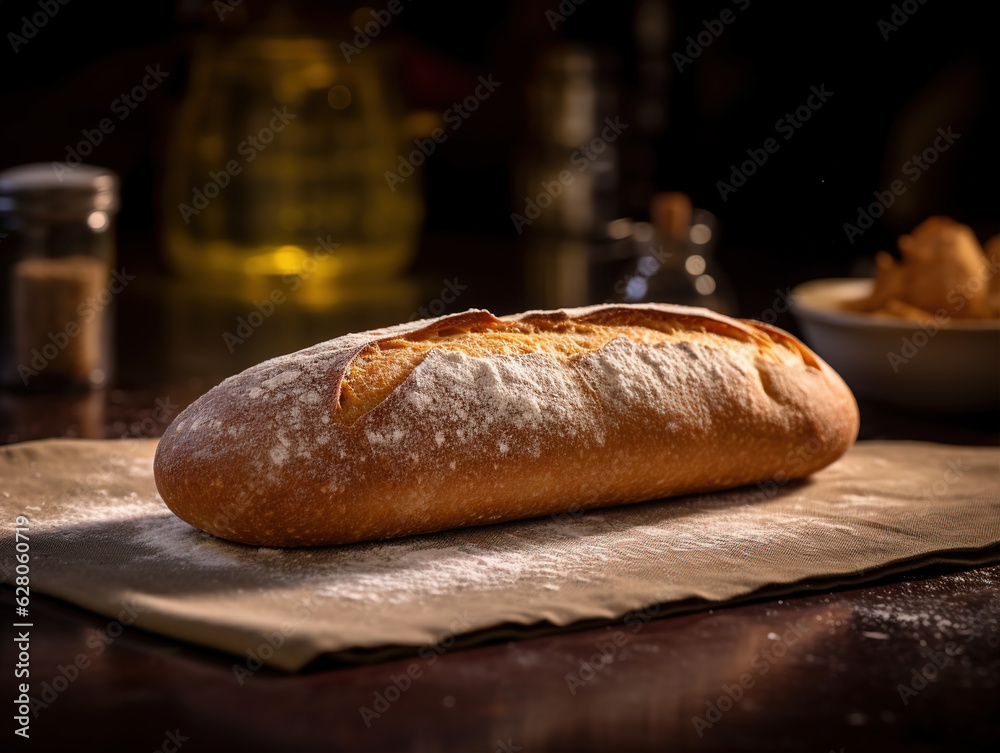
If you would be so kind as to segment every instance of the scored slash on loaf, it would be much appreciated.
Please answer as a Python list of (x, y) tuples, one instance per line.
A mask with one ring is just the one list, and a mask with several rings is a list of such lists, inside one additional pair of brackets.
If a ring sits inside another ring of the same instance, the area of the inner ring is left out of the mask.
[(703, 309), (644, 303), (534, 312), (500, 318), (479, 310), (342, 337), (259, 364), (221, 383), (184, 410), (167, 429), (158, 447), (154, 466), (157, 488), (169, 508), (188, 523), (223, 538), (254, 545), (289, 546), (337, 544), (415, 534), (807, 476), (839, 458), (857, 437), (858, 411), (853, 395), (837, 374), (802, 343), (781, 330), (757, 322), (736, 320)]

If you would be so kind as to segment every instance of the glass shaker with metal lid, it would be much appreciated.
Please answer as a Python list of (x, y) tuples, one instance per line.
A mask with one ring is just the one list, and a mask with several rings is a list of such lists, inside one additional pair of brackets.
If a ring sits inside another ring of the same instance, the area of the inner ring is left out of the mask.
[(111, 274), (114, 261), (113, 224), (119, 205), (119, 179), (112, 171), (92, 166), (39, 163), (20, 166), (0, 172), (0, 325), (0, 379), (4, 386), (23, 389), (56, 389), (77, 386), (99, 387), (110, 381), (112, 368), (111, 337), (113, 298), (127, 285), (127, 277)]

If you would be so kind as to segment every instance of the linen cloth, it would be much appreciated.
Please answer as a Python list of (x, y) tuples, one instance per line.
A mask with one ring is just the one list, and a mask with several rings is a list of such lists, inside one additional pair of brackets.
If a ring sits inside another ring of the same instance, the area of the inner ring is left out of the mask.
[(277, 549), (232, 544), (196, 529), (174, 516), (158, 497), (151, 471), (156, 440), (46, 440), (0, 447), (0, 497), (4, 526), (0, 541), (0, 565), (5, 583), (15, 583), (15, 517), (29, 518), (30, 588), (117, 620), (125, 612), (142, 629), (235, 655), (235, 662), (260, 660), (284, 670), (299, 670), (323, 655), (341, 660), (378, 659), (428, 646), (450, 646), (626, 617), (630, 611), (657, 605), (656, 615), (714, 607), (746, 599), (864, 581), (936, 562), (990, 562), (999, 558), (1000, 523), (1000, 453), (997, 449), (882, 441), (857, 443), (843, 458), (807, 481), (753, 486), (740, 489), (377, 542), (317, 548)]

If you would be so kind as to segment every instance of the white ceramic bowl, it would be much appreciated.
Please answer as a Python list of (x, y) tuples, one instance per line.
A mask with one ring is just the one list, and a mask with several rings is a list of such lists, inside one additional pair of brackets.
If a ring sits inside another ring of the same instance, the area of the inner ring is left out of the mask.
[(808, 344), (841, 375), (856, 394), (903, 406), (937, 412), (971, 412), (1000, 408), (1000, 322), (951, 319), (940, 324), (922, 324), (899, 318), (842, 311), (837, 304), (844, 301), (861, 298), (871, 292), (874, 282), (869, 279), (820, 279), (799, 285), (792, 292), (791, 307)]

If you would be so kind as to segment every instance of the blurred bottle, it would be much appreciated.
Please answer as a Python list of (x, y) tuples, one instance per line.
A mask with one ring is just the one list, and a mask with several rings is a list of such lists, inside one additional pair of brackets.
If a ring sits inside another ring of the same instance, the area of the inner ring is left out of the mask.
[(607, 300), (624, 263), (635, 256), (635, 248), (608, 232), (616, 218), (643, 213), (655, 188), (658, 164), (654, 141), (662, 135), (667, 123), (667, 90), (672, 16), (668, 0), (632, 0), (609, 14), (577, 4), (549, 5), (524, 0), (521, 16), (529, 27), (532, 19), (546, 18), (544, 33), (531, 39), (540, 51), (527, 85), (527, 134), (513, 180), (512, 220), (519, 233), (525, 236), (527, 295), (532, 305), (543, 307), (582, 305)]
[(621, 242), (631, 246), (636, 258), (614, 284), (613, 300), (630, 303), (657, 302), (703, 307), (725, 314), (735, 314), (737, 306), (730, 282), (713, 257), (718, 235), (718, 224), (715, 216), (704, 210), (693, 208), (689, 197), (680, 192), (665, 192), (654, 196), (651, 207), (652, 223), (635, 223), (624, 219), (613, 222), (610, 230)]
[(528, 305), (545, 308), (583, 305), (593, 302), (595, 283), (605, 278), (609, 270), (619, 267), (622, 260), (611, 257), (615, 247), (606, 232), (608, 222), (619, 215), (619, 142), (628, 126), (618, 115), (613, 58), (581, 43), (560, 43), (542, 53), (527, 86), (527, 133), (515, 170), (512, 221), (519, 235), (524, 235)]
[(578, 44), (562, 44), (544, 53), (528, 86), (528, 133), (515, 175), (514, 212), (528, 222), (513, 218), (519, 233), (529, 227), (532, 233), (545, 233), (582, 238), (602, 237), (606, 223), (618, 215), (618, 140), (624, 131), (616, 110), (617, 99), (609, 62), (592, 49)]
[(385, 39), (379, 49), (369, 46), (347, 60), (334, 40), (315, 37), (286, 23), (280, 33), (243, 35), (231, 40), (207, 35), (195, 46), (189, 89), (168, 148), (164, 200), (166, 242), (171, 262), (186, 274), (230, 277), (299, 274), (307, 268), (309, 283), (384, 280), (402, 271), (414, 256), (424, 209), (419, 174), (388, 186), (384, 172), (396, 169), (403, 144), (418, 135), (398, 105), (393, 76), (386, 75)]

